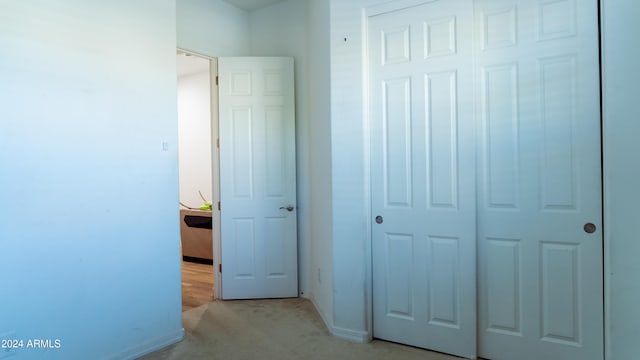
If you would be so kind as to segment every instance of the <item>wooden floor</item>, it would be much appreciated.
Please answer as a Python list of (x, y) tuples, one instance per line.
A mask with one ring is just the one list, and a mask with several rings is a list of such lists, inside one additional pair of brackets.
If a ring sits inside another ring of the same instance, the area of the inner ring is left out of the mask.
[(196, 263), (195, 262), (183, 261), (182, 264), (182, 303), (183, 312), (188, 310), (213, 301), (213, 288), (214, 282), (213, 269), (212, 265)]

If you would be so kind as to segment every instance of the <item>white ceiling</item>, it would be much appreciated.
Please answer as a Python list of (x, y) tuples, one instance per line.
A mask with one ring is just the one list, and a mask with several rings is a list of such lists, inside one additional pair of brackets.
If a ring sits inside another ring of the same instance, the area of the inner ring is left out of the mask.
[(223, 0), (242, 9), (249, 11), (254, 11), (283, 1), (285, 0)]
[(201, 58), (197, 56), (188, 56), (182, 53), (178, 54), (176, 59), (177, 67), (177, 77), (193, 74), (204, 71), (208, 71), (209, 67), (209, 61), (205, 59)]

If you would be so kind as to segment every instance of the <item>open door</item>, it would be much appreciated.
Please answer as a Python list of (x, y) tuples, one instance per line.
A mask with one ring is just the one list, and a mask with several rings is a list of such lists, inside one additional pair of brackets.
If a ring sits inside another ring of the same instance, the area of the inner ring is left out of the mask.
[(222, 299), (228, 299), (298, 297), (297, 260), (295, 136), (293, 58), (267, 58), (253, 57), (249, 58), (219, 58), (219, 122), (221, 217), (221, 243)]

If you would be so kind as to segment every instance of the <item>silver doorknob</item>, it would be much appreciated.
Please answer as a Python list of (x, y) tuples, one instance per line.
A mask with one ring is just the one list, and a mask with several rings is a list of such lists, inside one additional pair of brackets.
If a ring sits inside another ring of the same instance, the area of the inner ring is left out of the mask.
[(282, 210), (285, 209), (289, 212), (292, 212), (294, 209), (294, 207), (290, 205), (286, 207), (283, 206), (278, 209)]

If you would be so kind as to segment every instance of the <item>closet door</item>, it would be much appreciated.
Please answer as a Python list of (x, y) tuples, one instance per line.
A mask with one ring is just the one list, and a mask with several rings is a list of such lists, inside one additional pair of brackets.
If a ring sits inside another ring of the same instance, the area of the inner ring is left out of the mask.
[(466, 357), (476, 357), (476, 309), (475, 138), (473, 114), (472, 35), (472, 2), (465, 1), (436, 1), (423, 5), (369, 16), (370, 116), (372, 131), (371, 147), (372, 213), (375, 218), (372, 229), (373, 277), (373, 331), (375, 337)]
[(479, 355), (489, 359), (603, 359), (603, 308), (601, 171), (598, 44), (598, 4), (596, 0), (475, 0), (477, 71), (477, 117), (479, 121), (480, 148), (478, 172), (479, 290)]

